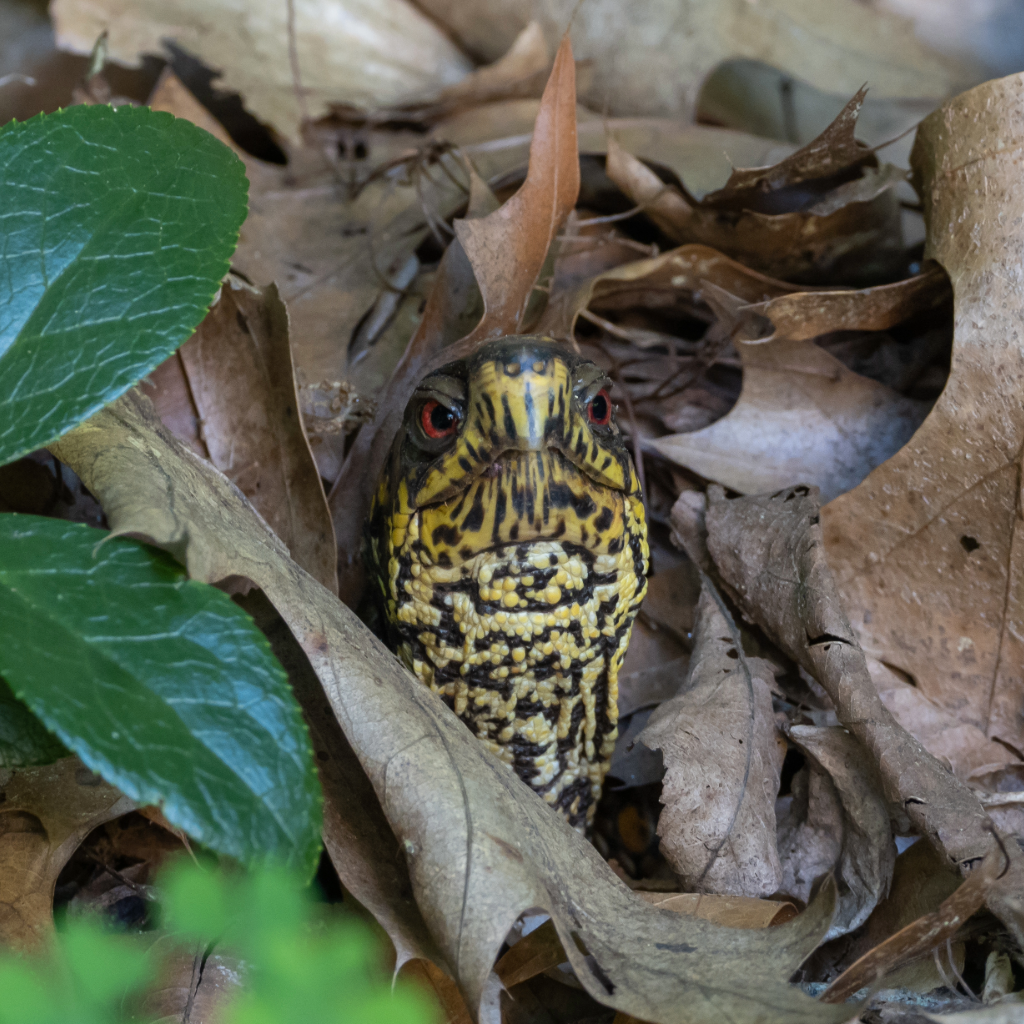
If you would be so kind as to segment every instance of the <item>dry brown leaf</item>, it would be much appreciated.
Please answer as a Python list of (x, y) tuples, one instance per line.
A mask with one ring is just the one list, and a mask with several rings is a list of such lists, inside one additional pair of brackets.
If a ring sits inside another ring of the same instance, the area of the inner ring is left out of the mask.
[(977, 726), (964, 721), (935, 703), (918, 688), (907, 681), (905, 677), (873, 658), (867, 657), (869, 673), (882, 701), (900, 724), (917, 738), (937, 758), (950, 766), (959, 777), (967, 780), (973, 772), (1002, 765), (1024, 766), (1006, 747), (986, 737)]
[(444, 1024), (474, 1024), (473, 1016), (469, 1011), (455, 981), (431, 961), (424, 959), (415, 959), (405, 964), (398, 974), (400, 978), (422, 992), (435, 1009), (439, 1011)]
[(521, 326), (532, 291), (554, 237), (576, 201), (580, 185), (575, 113), (575, 68), (568, 35), (560, 46), (539, 107), (530, 149), (530, 163), (525, 183), (507, 202), (487, 217), (455, 222), (455, 232), (472, 265), (484, 300), (484, 313), (480, 322), (466, 340), (467, 344), (516, 332)]
[(758, 303), (799, 289), (794, 286), (751, 270), (709, 246), (685, 245), (648, 259), (636, 260), (603, 272), (578, 285), (574, 290), (553, 297), (541, 320), (541, 328), (559, 337), (571, 337), (577, 320), (583, 311), (589, 308), (604, 311), (623, 309), (634, 305), (649, 308), (671, 307), (684, 295), (699, 294), (708, 281), (749, 303)]
[(57, 877), (77, 848), (94, 828), (134, 810), (134, 803), (83, 765), (77, 758), (69, 757), (45, 766), (0, 772), (0, 858), (0, 942), (21, 949), (37, 948), (53, 934), (53, 897)]
[(942, 902), (937, 911), (923, 916), (909, 924), (858, 960), (832, 983), (823, 995), (823, 1000), (832, 1003), (840, 1003), (877, 979), (950, 940), (966, 920), (984, 905), (988, 891), (999, 875), (1008, 866), (1001, 850), (994, 846), (988, 856), (954, 892)]
[(706, 517), (707, 549), (719, 573), (745, 615), (760, 626), (771, 640), (820, 683), (834, 704), (838, 719), (860, 742), (879, 768), (885, 800), (902, 808), (916, 828), (964, 872), (981, 860), (993, 845), (991, 823), (974, 795), (897, 722), (881, 701), (871, 681), (865, 659), (847, 619), (823, 551), (817, 492), (801, 486), (769, 495), (727, 499), (721, 488), (709, 488)]
[(697, 607), (690, 672), (682, 691), (655, 711), (639, 740), (649, 748), (662, 750), (666, 771), (661, 800), (664, 806), (658, 824), (662, 852), (689, 891), (764, 897), (778, 890), (782, 872), (776, 845), (775, 799), (778, 792), (784, 749), (777, 738), (770, 687), (775, 675), (768, 663), (745, 656), (739, 632), (716, 594), (706, 585)]
[(553, 922), (548, 920), (520, 939), (500, 958), (495, 966), (495, 972), (507, 989), (555, 967), (568, 960)]
[(760, 337), (744, 335), (746, 341), (770, 341), (780, 336), (794, 341), (810, 339), (830, 332), (850, 330), (876, 331), (885, 330), (947, 301), (951, 298), (947, 275), (935, 264), (930, 264), (920, 274), (893, 284), (839, 291), (799, 291), (745, 307), (744, 313), (765, 318), (769, 333)]
[(59, 47), (88, 55), (98, 37), (105, 32), (110, 60), (137, 67), (143, 54), (164, 54), (166, 40), (174, 43), (222, 74), (218, 85), (241, 94), (249, 111), (287, 137), (298, 139), (302, 120), (322, 117), (334, 103), (374, 108), (419, 100), (462, 79), (473, 69), (470, 62), (442, 31), (413, 4), (396, 0), (294, 0), (294, 66), (290, 55), (289, 5), (267, 0), (252, 0), (241, 7), (224, 0), (54, 0), (50, 8)]
[[(920, 917), (937, 911), (942, 902), (959, 887), (961, 880), (927, 842), (917, 842), (896, 858), (892, 883), (889, 893), (874, 910), (858, 940), (853, 960), (872, 949)], [(925, 953), (922, 958), (899, 969), (885, 979), (885, 988), (909, 988), (915, 991), (928, 992), (946, 983), (930, 953)], [(962, 972), (965, 951), (962, 942), (951, 945), (956, 969)]]
[(701, 83), (715, 66), (728, 58), (745, 57), (772, 65), (823, 90), (851, 95), (867, 80), (877, 95), (941, 99), (955, 87), (948, 63), (921, 43), (905, 20), (870, 10), (850, 0), (769, 0), (708, 3), (701, 0), (659, 0), (643, 5), (643, 16), (620, 0), (594, 0), (577, 8), (573, 0), (467, 0), (454, 5), (450, 0), (420, 0), (420, 7), (432, 15), (472, 52), (492, 61), (504, 53), (523, 26), (532, 18), (539, 20), (549, 41), (557, 40), (571, 20), (574, 46), (580, 58), (594, 63), (593, 84), (585, 100), (595, 109), (614, 113), (691, 115)]
[[(734, 172), (727, 187), (697, 202), (661, 180), (655, 172), (613, 140), (608, 141), (607, 175), (668, 237), (679, 243), (709, 245), (757, 270), (782, 278), (810, 282), (833, 282), (837, 279), (870, 280), (899, 274), (904, 260), (900, 208), (894, 187), (905, 180), (905, 172), (890, 165), (861, 167), (861, 176), (824, 191), (816, 201), (792, 208), (778, 205), (767, 190), (763, 195), (754, 185), (730, 185), (739, 176), (759, 173), (770, 180), (776, 168)], [(800, 165), (789, 166), (799, 153), (778, 165), (780, 175), (799, 173)]]
[(651, 905), (671, 910), (678, 913), (691, 914), (721, 925), (729, 927), (754, 929), (779, 926), (799, 915), (795, 905), (787, 901), (713, 894), (642, 892), (638, 894)]
[(783, 982), (829, 927), (830, 899), (822, 901), (788, 925), (766, 932), (720, 929), (699, 920), (649, 908), (621, 883), (595, 850), (491, 755), (436, 697), (414, 679), (335, 597), (290, 561), (283, 546), (225, 478), (165, 431), (138, 392), (131, 393), (64, 437), (56, 446), (61, 458), (80, 471), (87, 486), (102, 499), (114, 532), (131, 532), (178, 551), (192, 577), (210, 581), (236, 576), (251, 579), (265, 592), (307, 654), (405, 852), (416, 899), (431, 932), (454, 971), (471, 1009), (479, 1006), (496, 955), (514, 921), (527, 909), (540, 908), (551, 914), (573, 968), (588, 993), (602, 1003), (662, 1024), (718, 1020), (818, 1022), (845, 1019), (849, 1009), (828, 1010)]
[[(227, 1016), (227, 1008), (232, 998), (241, 994), (245, 964), (220, 952), (209, 953), (204, 943), (193, 955), (180, 948), (167, 951), (163, 956), (157, 982), (148, 989), (138, 1011), (154, 1024), (180, 1024), (184, 1019), (193, 1024), (219, 1024)], [(150, 949), (158, 955), (162, 947), (170, 947), (170, 940), (161, 936)]]
[(223, 285), (218, 299), (194, 334), (169, 362), (183, 368), (189, 395), (196, 406), (202, 440), (212, 462), (238, 487), (288, 547), (293, 559), (330, 590), (337, 591), (337, 550), (324, 492), (301, 421), (289, 339), (288, 315), (274, 284), (261, 291), (232, 278)]
[[(799, 916), (797, 908), (789, 901), (769, 900), (741, 896), (700, 893), (652, 892), (638, 891), (637, 895), (653, 907), (695, 917), (725, 927), (748, 929), (758, 929), (781, 925)], [(495, 972), (507, 989), (566, 962), (566, 956), (553, 923), (549, 920), (530, 932), (513, 945), (496, 964)]]
[[(786, 877), (779, 891), (806, 901), (821, 870), (835, 870), (840, 902), (827, 938), (847, 934), (862, 925), (889, 890), (896, 854), (890, 827), (889, 813), (874, 766), (866, 762), (862, 746), (843, 728), (800, 725), (789, 729), (787, 738), (807, 756), (808, 780), (801, 784), (794, 778), (794, 792), (807, 786), (807, 808), (794, 798), (790, 820), (779, 825), (779, 851)], [(812, 866), (816, 851), (833, 854), (828, 862)], [(823, 837), (827, 845), (824, 851), (819, 844)]]
[[(744, 341), (739, 335), (733, 339), (743, 361), (743, 382), (739, 401), (725, 417), (700, 430), (666, 436), (649, 442), (663, 456), (737, 492), (748, 494), (769, 491), (798, 483), (816, 484), (827, 499), (852, 489), (873, 469), (899, 450), (911, 437), (926, 415), (927, 404), (905, 397), (882, 384), (853, 372), (809, 338), (791, 339), (779, 327), (770, 340)], [(715, 303), (724, 323), (734, 320), (740, 333), (751, 333), (742, 320), (751, 308), (721, 294)], [(817, 293), (799, 293), (813, 302)]]
[(866, 652), (907, 675), (933, 703), (1019, 754), (1024, 750), (1024, 523), (1021, 501), (1021, 465), (1024, 443), (1020, 398), (1024, 385), (1024, 352), (1020, 326), (1024, 303), (1018, 283), (1024, 240), (1014, 224), (1024, 215), (1024, 191), (1015, 154), (1024, 142), (1024, 76), (991, 82), (959, 97), (922, 123), (914, 151), (917, 187), (923, 197), (929, 229), (926, 254), (946, 268), (953, 286), (955, 334), (950, 378), (933, 411), (906, 447), (873, 472), (858, 488), (822, 509), (823, 534), (840, 593)]

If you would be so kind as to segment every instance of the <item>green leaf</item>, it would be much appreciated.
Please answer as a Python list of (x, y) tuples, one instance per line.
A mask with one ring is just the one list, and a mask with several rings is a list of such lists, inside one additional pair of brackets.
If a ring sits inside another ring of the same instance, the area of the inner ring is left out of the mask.
[(0, 770), (48, 764), (68, 755), (68, 751), (45, 727), (40, 721), (24, 704), (16, 698), (4, 680), (0, 677)]
[(20, 699), (86, 764), (137, 802), (161, 804), (167, 819), (213, 849), (250, 863), (267, 857), (312, 874), (319, 848), (320, 794), (308, 734), (284, 672), (251, 618), (218, 589), (187, 578), (183, 570), (161, 551), (79, 524), (28, 515), (0, 514), (0, 672)]
[(209, 133), (172, 115), (135, 107), (79, 106), (0, 127), (0, 465), (49, 442), (126, 391), (186, 340), (205, 313), (228, 266), (246, 210), (247, 185), (241, 160)]

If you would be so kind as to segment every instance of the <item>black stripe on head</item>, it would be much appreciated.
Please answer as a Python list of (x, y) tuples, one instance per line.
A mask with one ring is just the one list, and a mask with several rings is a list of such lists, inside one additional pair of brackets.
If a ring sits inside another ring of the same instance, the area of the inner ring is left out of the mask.
[(501, 394), (501, 401), (503, 408), (504, 414), (503, 418), (506, 435), (509, 440), (515, 440), (518, 436), (513, 416), (510, 407), (507, 394)]

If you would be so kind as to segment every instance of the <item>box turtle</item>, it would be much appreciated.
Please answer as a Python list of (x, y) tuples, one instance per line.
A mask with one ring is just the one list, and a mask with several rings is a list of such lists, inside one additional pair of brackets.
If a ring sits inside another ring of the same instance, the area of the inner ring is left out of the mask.
[(550, 338), (513, 335), (484, 345), (472, 356), (451, 363), (424, 378), (412, 398), (384, 468), (368, 522), (368, 566), (390, 645), (420, 680), (431, 688), (501, 760), (578, 829), (591, 821), (617, 736), (618, 677), (635, 616), (646, 591), (649, 558), (644, 511), (636, 471), (614, 419), (608, 381), (600, 368)]

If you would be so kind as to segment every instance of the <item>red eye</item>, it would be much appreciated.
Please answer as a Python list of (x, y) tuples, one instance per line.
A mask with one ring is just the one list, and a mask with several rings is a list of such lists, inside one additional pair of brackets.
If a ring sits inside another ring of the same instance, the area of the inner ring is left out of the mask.
[(456, 411), (432, 399), (425, 402), (420, 412), (420, 422), (426, 436), (432, 439), (438, 439), (454, 435), (461, 417)]
[(588, 419), (593, 425), (605, 426), (610, 423), (612, 411), (612, 405), (607, 389), (601, 389), (589, 402), (587, 408)]

